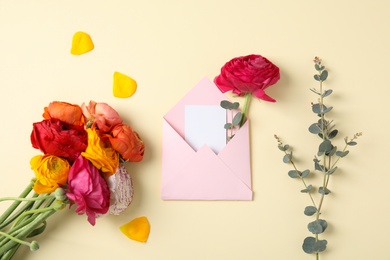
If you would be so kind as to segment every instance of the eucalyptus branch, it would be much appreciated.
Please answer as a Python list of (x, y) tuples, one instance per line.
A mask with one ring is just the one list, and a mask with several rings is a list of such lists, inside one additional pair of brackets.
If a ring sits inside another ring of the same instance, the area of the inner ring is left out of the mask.
[(355, 134), (352, 139), (344, 138), (345, 144), (342, 150), (338, 150), (337, 146), (333, 145), (333, 139), (337, 136), (338, 132), (332, 120), (328, 120), (327, 115), (334, 107), (324, 105), (324, 99), (332, 94), (332, 89), (325, 90), (322, 83), (328, 78), (328, 72), (322, 64), (320, 59), (317, 56), (314, 61), (317, 74), (314, 75), (314, 79), (319, 82), (319, 90), (314, 88), (310, 90), (320, 97), (317, 98), (317, 103), (311, 104), (312, 112), (318, 116), (318, 120), (309, 126), (309, 132), (318, 136), (321, 141), (319, 145), (315, 156), (313, 160), (314, 164), (314, 172), (320, 172), (322, 175), (322, 186), (318, 187), (318, 192), (320, 196), (318, 204), (311, 193), (313, 186), (307, 184), (304, 178), (308, 176), (311, 170), (299, 171), (293, 159), (292, 152), (288, 145), (282, 143), (279, 137), (274, 135), (278, 142), (278, 148), (284, 152), (283, 162), (292, 165), (293, 169), (287, 173), (292, 178), (300, 178), (306, 188), (300, 192), (308, 193), (312, 202), (313, 206), (307, 206), (304, 211), (305, 216), (314, 216), (314, 221), (309, 222), (307, 228), (314, 236), (305, 237), (302, 247), (304, 252), (310, 254), (314, 254), (316, 259), (319, 260), (320, 253), (326, 249), (328, 241), (319, 239), (319, 235), (323, 233), (327, 228), (328, 224), (325, 220), (320, 218), (325, 198), (331, 192), (328, 188), (331, 175), (337, 171), (337, 165), (340, 159), (348, 155), (349, 151), (347, 150), (348, 146), (353, 146), (357, 144), (355, 140), (363, 134), (359, 133)]

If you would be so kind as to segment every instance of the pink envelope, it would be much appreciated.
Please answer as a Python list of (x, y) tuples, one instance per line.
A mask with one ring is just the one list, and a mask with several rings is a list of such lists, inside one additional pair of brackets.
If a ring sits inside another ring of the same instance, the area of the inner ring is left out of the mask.
[(184, 140), (185, 105), (219, 105), (221, 100), (227, 100), (227, 98), (209, 79), (204, 78), (177, 103), (163, 118), (162, 163), (162, 172), (161, 199), (166, 200), (252, 200), (251, 180), (250, 157), (249, 125), (248, 120), (236, 133), (233, 139), (216, 155), (207, 145), (203, 145), (197, 152)]

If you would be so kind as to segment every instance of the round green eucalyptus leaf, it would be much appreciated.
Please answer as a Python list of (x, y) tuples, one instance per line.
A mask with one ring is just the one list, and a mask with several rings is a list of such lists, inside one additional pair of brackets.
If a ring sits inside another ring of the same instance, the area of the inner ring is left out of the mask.
[(328, 135), (329, 139), (331, 139), (337, 136), (338, 132), (338, 130), (334, 129), (336, 130), (331, 131)]
[(315, 234), (319, 234), (323, 232), (323, 228), (321, 224), (316, 220), (317, 221), (310, 222), (307, 227), (308, 227), (308, 229), (311, 233)]
[(308, 129), (310, 133), (314, 134), (318, 134), (322, 132), (321, 128), (319, 127), (317, 123), (313, 123)]
[(340, 157), (346, 157), (344, 156), (348, 155), (349, 151), (347, 150), (345, 151), (338, 151), (337, 150), (336, 155)]
[(242, 117), (243, 116), (241, 112), (238, 112), (233, 118), (232, 123), (235, 127), (236, 126), (240, 124)]
[(320, 78), (321, 81), (325, 81), (327, 79), (328, 75), (328, 71), (327, 70), (323, 70), (321, 73)]
[(305, 253), (310, 254), (321, 252), (325, 250), (327, 245), (327, 241), (325, 240), (316, 240), (316, 238), (312, 237), (308, 237), (304, 239), (304, 244), (303, 242), (302, 248)]
[(230, 110), (233, 108), (233, 103), (229, 102), (231, 101), (226, 100), (222, 100), (220, 103), (220, 106), (225, 109)]
[(312, 111), (317, 114), (320, 114), (321, 112), (321, 107), (319, 103), (315, 103), (317, 104), (313, 104), (312, 107)]
[(324, 190), (324, 187), (319, 187), (318, 191), (320, 194), (327, 195), (330, 193), (332, 192), (330, 190), (326, 188)]
[(307, 188), (301, 190), (302, 193), (306, 193), (310, 192), (313, 187), (312, 185), (308, 185)]
[(230, 123), (226, 123), (224, 126), (225, 129), (230, 129), (233, 125)]
[(324, 140), (319, 146), (318, 151), (322, 153), (331, 151), (333, 148), (333, 146), (329, 140)]
[(326, 90), (322, 95), (322, 97), (326, 97), (330, 95), (333, 91), (330, 89)]
[(314, 215), (317, 211), (317, 208), (313, 206), (307, 206), (304, 211), (304, 213), (306, 216), (310, 216)]
[(347, 143), (350, 147), (351, 146), (357, 145), (357, 142), (352, 141)]
[(239, 105), (239, 102), (234, 102), (232, 105), (232, 109), (238, 109)]
[(290, 163), (291, 162), (292, 154), (291, 153), (289, 154), (284, 155), (283, 160), (284, 163)]
[(308, 176), (310, 172), (311, 171), (307, 169), (302, 172), (301, 173), (301, 177), (304, 178)]
[(298, 172), (295, 170), (290, 170), (288, 173), (288, 175), (292, 178), (298, 178), (300, 176), (300, 172), (298, 170)]
[(337, 169), (337, 166), (327, 171), (326, 174), (329, 175), (333, 174)]
[(316, 81), (320, 81), (320, 75), (316, 74), (315, 76), (314, 74), (314, 78)]

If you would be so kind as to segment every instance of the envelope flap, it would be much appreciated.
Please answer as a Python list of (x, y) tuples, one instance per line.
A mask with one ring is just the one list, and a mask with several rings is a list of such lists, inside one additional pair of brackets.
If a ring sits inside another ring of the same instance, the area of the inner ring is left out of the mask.
[(250, 151), (249, 128), (249, 121), (247, 120), (243, 126), (237, 131), (232, 139), (228, 143), (224, 148), (218, 155), (219, 158), (235, 173), (238, 178), (242, 181), (250, 188), (251, 186), (251, 180), (250, 157)]
[(238, 180), (236, 176), (226, 164), (224, 164), (210, 148), (205, 145), (200, 148), (191, 158), (183, 163), (178, 164), (173, 177), (162, 185), (162, 199), (169, 200), (179, 200), (182, 198), (196, 200), (252, 200), (252, 191), (242, 181)]
[(185, 139), (185, 105), (219, 105), (221, 100), (227, 100), (226, 96), (215, 86), (215, 84), (205, 77), (190, 90), (177, 104), (170, 109), (164, 117), (166, 120), (181, 137)]

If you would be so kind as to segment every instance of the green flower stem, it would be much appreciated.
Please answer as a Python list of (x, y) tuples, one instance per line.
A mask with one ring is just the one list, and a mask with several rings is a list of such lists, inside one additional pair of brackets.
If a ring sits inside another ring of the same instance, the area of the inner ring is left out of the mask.
[(5, 237), (22, 245), (25, 245), (30, 246), (30, 243), (26, 241), (24, 241), (15, 237), (12, 236), (7, 233), (0, 231), (0, 235)]
[(17, 244), (16, 246), (9, 250), (1, 256), (0, 260), (11, 260), (14, 255), (20, 246), (20, 244)]
[(245, 97), (245, 101), (243, 110), (241, 122), (240, 121), (240, 126), (241, 128), (244, 124), (246, 120), (246, 119), (248, 116), (249, 105), (251, 97), (252, 96), (250, 92), (246, 93)]
[[(47, 208), (47, 210), (37, 215), (32, 222), (25, 226), (19, 229), (19, 234), (15, 236), (14, 237), (20, 240), (23, 240), (33, 231), (42, 223), (49, 217), (57, 211), (54, 207), (50, 207), (52, 208)], [(0, 255), (4, 254), (9, 250), (18, 245), (18, 242), (17, 242), (13, 240), (8, 240), (4, 245), (0, 245)]]
[[(14, 210), (18, 207), (21, 202), (22, 201), (14, 201), (8, 209), (1, 215), (0, 220), (0, 224), (2, 224)], [(20, 195), (19, 198), (25, 198), (31, 191), (34, 184), (34, 181), (32, 180), (25, 189)]]
[(21, 201), (31, 201), (44, 200), (48, 198), (52, 197), (52, 195), (44, 195), (46, 196), (41, 196), (30, 198), (13, 197), (6, 197), (0, 198), (0, 202), (11, 200), (23, 202)]

